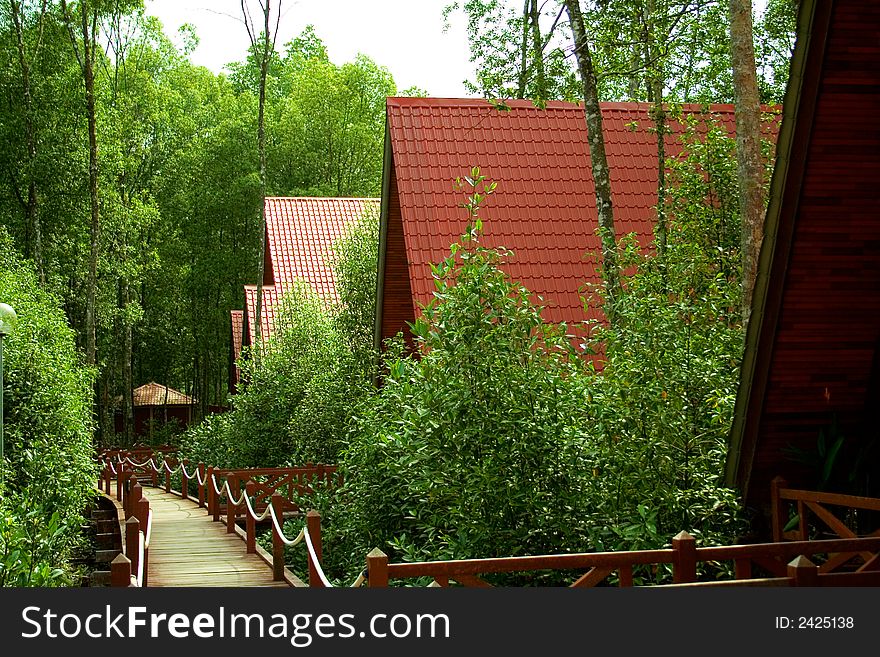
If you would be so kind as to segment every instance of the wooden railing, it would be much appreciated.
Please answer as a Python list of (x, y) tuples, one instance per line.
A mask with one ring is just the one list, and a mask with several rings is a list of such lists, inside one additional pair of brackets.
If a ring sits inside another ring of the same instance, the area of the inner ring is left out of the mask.
[[(452, 580), (463, 586), (491, 587), (480, 575), (538, 571), (587, 571), (569, 586), (576, 587), (592, 587), (603, 583), (614, 574), (620, 587), (633, 586), (633, 569), (639, 566), (671, 566), (675, 585), (697, 582), (698, 564), (702, 563), (715, 565), (721, 562), (733, 562), (735, 579), (724, 584), (757, 585), (752, 566), (758, 566), (771, 576), (760, 580), (793, 577), (789, 572), (793, 560), (806, 569), (806, 563), (797, 560), (828, 554), (829, 561), (838, 553), (880, 553), (880, 537), (706, 547), (697, 547), (695, 539), (684, 531), (672, 539), (672, 548), (666, 549), (620, 552), (606, 552), (408, 563), (389, 563), (387, 556), (376, 548), (367, 557), (367, 579), (369, 587), (384, 587), (393, 579), (432, 578), (434, 586), (448, 586)], [(880, 565), (860, 570), (865, 582), (880, 582)], [(832, 581), (846, 581), (846, 576)], [(776, 585), (787, 585), (779, 581)]]
[(106, 481), (106, 493), (110, 494), (110, 476), (115, 475), (117, 482), (117, 498), (121, 503), (125, 519), (124, 536), (124, 552), (119, 554), (111, 563), (111, 587), (146, 587), (148, 583), (149, 550), (152, 532), (153, 514), (148, 500), (143, 495), (141, 485), (137, 482), (134, 472), (125, 470), (119, 461), (116, 466), (109, 458), (105, 463), (105, 467), (98, 485)]
[[(778, 477), (771, 482), (771, 505), (773, 540), (777, 542), (786, 541), (807, 541), (814, 533), (828, 534), (847, 539), (857, 538), (857, 532), (853, 527), (857, 526), (859, 512), (880, 513), (880, 499), (832, 493), (789, 489), (784, 479)], [(818, 567), (821, 573), (828, 573), (846, 564), (855, 562), (861, 572), (880, 569), (880, 556), (869, 551), (855, 552), (841, 552)], [(830, 507), (842, 509), (848, 517), (840, 518)], [(880, 529), (865, 535), (871, 537), (880, 537)], [(796, 529), (785, 531), (792, 523)]]
[[(698, 547), (694, 537), (683, 531), (672, 539), (670, 548), (621, 552), (597, 552), (450, 561), (390, 563), (387, 555), (375, 548), (366, 558), (366, 568), (351, 586), (387, 587), (392, 580), (430, 578), (433, 586), (491, 586), (482, 576), (504, 573), (544, 571), (585, 571), (571, 583), (571, 587), (589, 587), (608, 584), (610, 578), (620, 587), (631, 587), (638, 568), (671, 568), (673, 586), (880, 586), (880, 531), (859, 537), (825, 506), (880, 511), (879, 499), (789, 489), (777, 478), (772, 489), (774, 543)], [(322, 568), (321, 516), (314, 510), (307, 512), (300, 534), (291, 539), (284, 534), (285, 515), (301, 517), (298, 496), (310, 494), (316, 482), (338, 482), (335, 466), (311, 465), (302, 468), (231, 470), (195, 465), (166, 456), (158, 463), (153, 457), (141, 462), (121, 453), (106, 457), (100, 483), (110, 495), (112, 477), (116, 479), (117, 495), (126, 510), (126, 537), (126, 555), (119, 557), (119, 576), (112, 581), (145, 584), (151, 521), (147, 500), (143, 499), (138, 478), (155, 485), (161, 472), (166, 490), (187, 499), (191, 481), (195, 483), (199, 504), (216, 521), (224, 520), (228, 533), (236, 533), (245, 541), (247, 553), (257, 553), (272, 567), (274, 580), (286, 580), (284, 549), (302, 543), (306, 546), (310, 587), (333, 587)], [(697, 582), (701, 564), (717, 569), (721, 563), (732, 564), (733, 580)], [(836, 539), (808, 540), (808, 510), (836, 534)], [(256, 543), (256, 526), (265, 520), (271, 523), (272, 553), (263, 553)], [(797, 504), (798, 530), (784, 533), (788, 504)], [(180, 491), (172, 489), (172, 478), (179, 474)], [(129, 562), (127, 575), (123, 576), (124, 558)], [(135, 532), (146, 526), (140, 541)], [(137, 546), (144, 545), (142, 558)], [(243, 518), (246, 529), (238, 527)]]
[[(116, 481), (116, 497), (122, 504), (126, 519), (126, 536), (134, 536), (135, 527), (147, 526), (142, 544), (144, 557), (126, 547), (126, 553), (114, 560), (115, 575), (111, 575), (111, 586), (146, 585), (149, 540), (152, 518), (147, 501), (142, 494), (141, 481), (157, 486), (161, 474), (165, 491), (188, 500), (190, 487), (193, 482), (197, 493), (196, 503), (218, 522), (222, 514), (228, 533), (238, 534), (245, 541), (247, 553), (255, 553), (272, 567), (274, 580), (293, 583), (297, 581), (285, 568), (285, 547), (304, 543), (306, 547), (310, 587), (332, 586), (321, 567), (322, 554), (321, 515), (313, 509), (306, 514), (304, 526), (298, 535), (292, 539), (285, 536), (283, 529), (285, 517), (302, 514), (298, 502), (302, 496), (311, 494), (319, 481), (334, 485), (339, 481), (335, 466), (320, 464), (296, 468), (251, 469), (241, 470), (220, 469), (200, 463), (191, 469), (189, 460), (180, 461), (164, 453), (159, 461), (152, 455), (140, 453), (141, 460), (136, 460), (130, 453), (121, 450), (103, 454), (99, 457), (103, 465), (98, 486), (110, 496), (112, 480)], [(273, 550), (270, 556), (256, 544), (256, 525), (264, 521), (271, 522)], [(179, 474), (179, 490), (173, 489), (172, 482)], [(240, 519), (245, 521), (244, 533), (237, 525)], [(137, 512), (144, 516), (133, 515), (135, 509), (147, 510)], [(131, 544), (137, 548), (137, 539), (133, 538)], [(122, 574), (127, 566), (128, 575)]]

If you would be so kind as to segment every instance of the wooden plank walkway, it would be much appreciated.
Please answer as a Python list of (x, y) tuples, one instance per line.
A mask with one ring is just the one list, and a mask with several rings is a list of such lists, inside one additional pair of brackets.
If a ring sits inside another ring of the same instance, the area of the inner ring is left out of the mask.
[(272, 581), (272, 568), (255, 554), (247, 554), (245, 543), (236, 535), (227, 534), (225, 523), (214, 523), (204, 509), (191, 501), (146, 485), (142, 492), (149, 500), (153, 515), (152, 533), (149, 554), (148, 587), (287, 587), (288, 583)]

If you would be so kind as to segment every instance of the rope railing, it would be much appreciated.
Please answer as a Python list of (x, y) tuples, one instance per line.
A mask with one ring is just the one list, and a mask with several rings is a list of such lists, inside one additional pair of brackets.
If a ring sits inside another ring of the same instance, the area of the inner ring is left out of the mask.
[[(128, 569), (124, 578), (111, 576), (115, 586), (146, 586), (149, 549), (152, 530), (153, 514), (147, 499), (143, 497), (138, 477), (150, 476), (152, 485), (158, 486), (156, 475), (165, 474), (165, 491), (189, 498), (188, 487), (194, 480), (198, 487), (199, 505), (219, 520), (221, 501), (225, 499), (228, 533), (242, 532), (235, 525), (243, 514), (246, 526), (244, 537), (248, 553), (256, 553), (272, 566), (274, 579), (292, 581), (284, 563), (284, 549), (305, 543), (309, 568), (309, 586), (334, 587), (321, 566), (322, 552), (321, 548), (320, 515), (313, 511), (309, 512), (303, 527), (293, 539), (284, 534), (285, 510), (298, 511), (299, 507), (289, 498), (279, 494), (278, 489), (286, 486), (290, 497), (295, 489), (308, 491), (311, 481), (323, 479), (335, 471), (335, 466), (309, 465), (302, 468), (259, 469), (237, 471), (206, 467), (202, 462), (192, 469), (186, 459), (175, 463), (164, 454), (160, 462), (153, 456), (145, 460), (139, 460), (121, 452), (102, 457), (103, 467), (99, 484), (109, 495), (111, 479), (116, 478), (118, 498), (122, 503), (126, 518), (127, 548), (112, 567), (121, 572), (123, 566)], [(256, 544), (256, 525), (269, 519), (271, 527), (273, 547), (271, 555), (264, 551), (258, 552)], [(261, 484), (249, 478), (241, 491), (242, 478), (252, 473), (267, 474), (270, 480)], [(171, 477), (180, 473), (180, 491), (171, 490)], [(257, 502), (261, 499), (270, 501), (260, 513), (257, 509)], [(363, 572), (352, 586), (359, 586), (365, 581)]]

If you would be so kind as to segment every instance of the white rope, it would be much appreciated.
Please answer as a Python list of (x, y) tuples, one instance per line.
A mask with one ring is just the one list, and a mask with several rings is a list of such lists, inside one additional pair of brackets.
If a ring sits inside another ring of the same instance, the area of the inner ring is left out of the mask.
[(188, 480), (194, 478), (194, 475), (188, 473), (182, 461), (180, 465), (184, 475)]
[(305, 527), (302, 529), (295, 539), (291, 540), (287, 539), (283, 532), (273, 506), (270, 505), (269, 508), (274, 528), (284, 544), (288, 546), (294, 546), (303, 541), (307, 533)]
[(216, 476), (212, 473), (211, 477), (210, 477), (212, 485), (217, 496), (222, 496), (223, 492), (222, 491), (217, 485), (217, 483)]
[(113, 465), (112, 461), (108, 461), (108, 464), (113, 474), (113, 475), (118, 476), (118, 473), (116, 469)]
[(314, 567), (316, 572), (324, 587), (329, 588), (333, 588), (333, 584), (329, 581), (323, 571), (320, 563), (317, 558), (310, 535), (305, 527), (303, 531), (309, 555), (309, 559)]
[(245, 493), (244, 497), (248, 513), (257, 523), (263, 520), (269, 515), (270, 511), (271, 505), (267, 506), (267, 508), (263, 511), (262, 515), (257, 515), (252, 505), (249, 497)]
[(199, 486), (205, 486), (207, 479), (207, 474), (203, 478), (199, 470), (199, 468), (197, 468), (196, 473), (196, 478)]
[(182, 467), (182, 463), (178, 464), (176, 468), (172, 470), (168, 465), (167, 461), (166, 459), (163, 463), (165, 469), (168, 473), (172, 475), (179, 471)]
[(244, 501), (245, 493), (242, 493), (240, 499), (236, 500), (233, 494), (229, 485), (228, 479), (224, 484), (224, 489), (226, 493), (227, 501), (227, 505), (232, 505), (236, 506), (240, 505)]
[(126, 461), (130, 464), (135, 467), (145, 467), (149, 464), (152, 464), (152, 457), (147, 461), (142, 463), (138, 463), (133, 460), (129, 457), (126, 457)]
[(357, 588), (361, 587), (366, 580), (366, 573), (362, 571), (358, 577), (350, 586), (350, 588)]
[(148, 514), (145, 542), (145, 547), (149, 548), (151, 537), (152, 528), (153, 522), (153, 512), (151, 507)]

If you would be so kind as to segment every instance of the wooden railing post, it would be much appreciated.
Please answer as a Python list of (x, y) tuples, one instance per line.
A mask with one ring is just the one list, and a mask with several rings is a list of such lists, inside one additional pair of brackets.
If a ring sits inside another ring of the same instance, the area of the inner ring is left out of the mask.
[(125, 523), (125, 533), (126, 539), (125, 550), (125, 554), (131, 563), (131, 573), (136, 574), (138, 570), (139, 560), (139, 545), (140, 523), (136, 517), (132, 516), (127, 519)]
[(205, 464), (201, 461), (198, 465), (198, 498), (199, 500), (198, 505), (201, 509), (205, 507), (206, 499), (206, 490), (207, 480), (205, 479), (206, 471)]
[(685, 531), (682, 531), (672, 539), (672, 548), (674, 552), (673, 559), (673, 583), (687, 583), (696, 581), (696, 542), (693, 536)]
[(234, 534), (235, 532), (235, 523), (237, 515), (237, 506), (234, 502), (234, 498), (238, 498), (240, 493), (240, 485), (238, 477), (234, 477), (231, 482), (230, 493), (227, 500), (227, 533)]
[(126, 517), (136, 516), (139, 502), (143, 497), (143, 493), (141, 485), (137, 482), (136, 478), (132, 477), (131, 480), (133, 482), (129, 490), (127, 501)]
[(318, 574), (317, 565), (321, 565), (322, 559), (321, 514), (315, 510), (310, 510), (307, 514), (307, 529), (314, 551), (317, 564), (313, 564), (310, 554), (308, 560), (309, 583), (310, 587), (321, 587), (322, 583)]
[[(284, 545), (275, 523), (273, 523), (272, 534), (273, 556), (273, 579), (276, 581), (284, 581)], [(277, 491), (271, 495), (271, 503), (278, 521), (278, 525), (283, 529), (283, 498)]]
[(379, 587), (387, 587), (389, 578), (388, 573), (388, 558), (386, 554), (377, 548), (375, 548), (366, 556), (367, 576), (367, 586), (372, 588)]
[[(247, 509), (247, 505), (245, 505), (246, 535), (246, 552), (251, 554), (256, 552), (255, 539), (255, 530), (256, 522), (254, 518)], [(249, 497), (253, 497), (257, 486), (253, 480), (246, 481), (245, 490), (245, 494)]]
[(130, 587), (132, 570), (130, 561), (125, 555), (120, 553), (111, 563), (111, 587)]
[(781, 542), (784, 540), (783, 531), (786, 524), (785, 510), (785, 506), (782, 502), (780, 491), (787, 486), (786, 480), (780, 476), (776, 476), (771, 482), (770, 491), (771, 496), (772, 534), (774, 542)]
[(802, 587), (813, 587), (818, 585), (818, 578), (819, 568), (805, 556), (799, 556), (790, 562), (787, 567), (787, 572), (789, 577), (793, 578), (793, 586)]
[(189, 463), (189, 459), (185, 459), (182, 461), (181, 472), (181, 495), (182, 499), (188, 499), (188, 478), (187, 480), (186, 470)]

